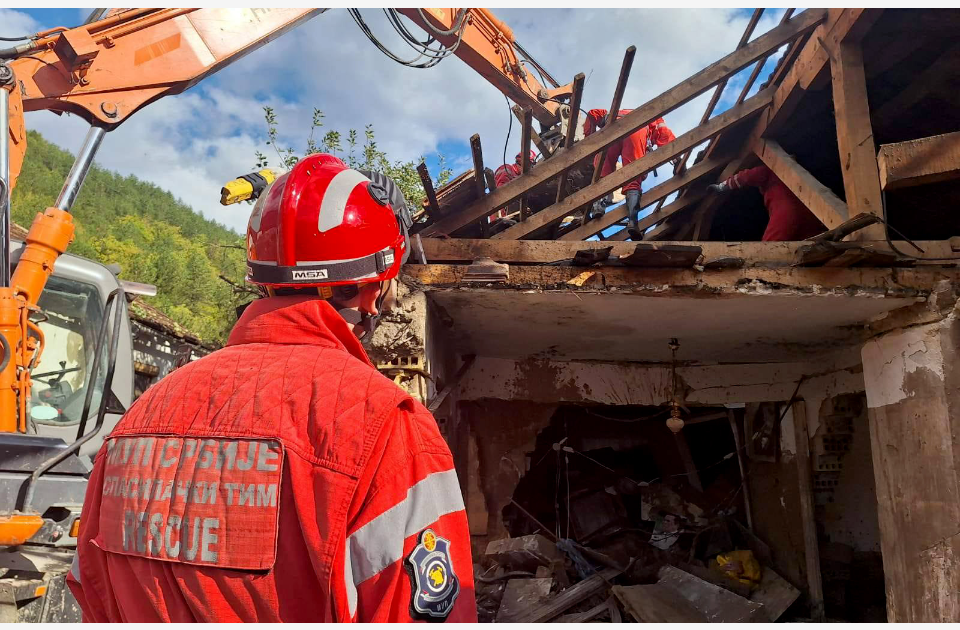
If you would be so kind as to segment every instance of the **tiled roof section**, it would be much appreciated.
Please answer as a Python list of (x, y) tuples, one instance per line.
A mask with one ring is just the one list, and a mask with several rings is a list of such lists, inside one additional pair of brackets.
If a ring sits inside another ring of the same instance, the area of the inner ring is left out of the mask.
[(164, 333), (194, 344), (207, 345), (195, 334), (191, 332), (155, 307), (145, 302), (139, 295), (129, 305), (129, 312), (132, 319)]
[(10, 238), (16, 240), (25, 241), (28, 230), (21, 226), (15, 223), (11, 223), (11, 229)]

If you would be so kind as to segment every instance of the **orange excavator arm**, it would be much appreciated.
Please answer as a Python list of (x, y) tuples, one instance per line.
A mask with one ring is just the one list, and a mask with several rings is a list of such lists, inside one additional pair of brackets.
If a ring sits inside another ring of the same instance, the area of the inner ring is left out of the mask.
[(534, 117), (545, 126), (550, 126), (559, 120), (560, 99), (571, 96), (573, 83), (547, 88), (538, 81), (533, 70), (552, 80), (549, 75), (531, 58), (515, 40), (512, 30), (486, 8), (414, 8), (397, 10), (418, 25), (521, 107), (529, 107)]

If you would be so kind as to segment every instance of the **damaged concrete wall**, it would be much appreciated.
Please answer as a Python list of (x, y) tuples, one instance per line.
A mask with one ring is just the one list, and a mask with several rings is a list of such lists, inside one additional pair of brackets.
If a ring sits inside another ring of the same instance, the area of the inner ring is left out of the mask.
[(960, 319), (956, 302), (942, 321), (895, 330), (865, 343), (862, 351), (879, 507), (879, 516), (889, 621), (914, 622), (957, 621), (960, 617), (960, 432), (960, 365), (957, 358), (960, 347)]

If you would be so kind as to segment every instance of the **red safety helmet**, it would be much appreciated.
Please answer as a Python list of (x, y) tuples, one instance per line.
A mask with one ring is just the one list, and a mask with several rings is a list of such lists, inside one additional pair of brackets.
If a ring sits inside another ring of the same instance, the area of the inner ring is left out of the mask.
[[(529, 156), (530, 164), (534, 164), (537, 156), (534, 150), (529, 150)], [(515, 162), (517, 165), (521, 165), (522, 159), (522, 152), (517, 154), (515, 158)]]
[(290, 171), (280, 176), (261, 194), (252, 211), (247, 230), (248, 281), (270, 288), (330, 287), (381, 282), (396, 277), (408, 256), (407, 231), (412, 223), (404, 198), (392, 180), (380, 174), (351, 169), (338, 158), (327, 154), (314, 154), (304, 158)]

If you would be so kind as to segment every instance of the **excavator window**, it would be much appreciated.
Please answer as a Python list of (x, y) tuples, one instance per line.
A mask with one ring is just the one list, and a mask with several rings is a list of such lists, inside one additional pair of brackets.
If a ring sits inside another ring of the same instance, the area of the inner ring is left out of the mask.
[[(51, 276), (38, 303), (44, 314), (35, 319), (45, 336), (45, 348), (39, 363), (32, 371), (33, 386), (28, 404), (28, 416), (32, 423), (63, 426), (76, 424), (80, 421), (86, 389), (89, 385), (97, 334), (103, 317), (101, 301), (96, 286), (87, 283), (55, 276)], [(101, 369), (90, 409), (96, 409), (99, 404), (105, 370)], [(101, 366), (107, 361), (105, 355), (101, 360)]]

